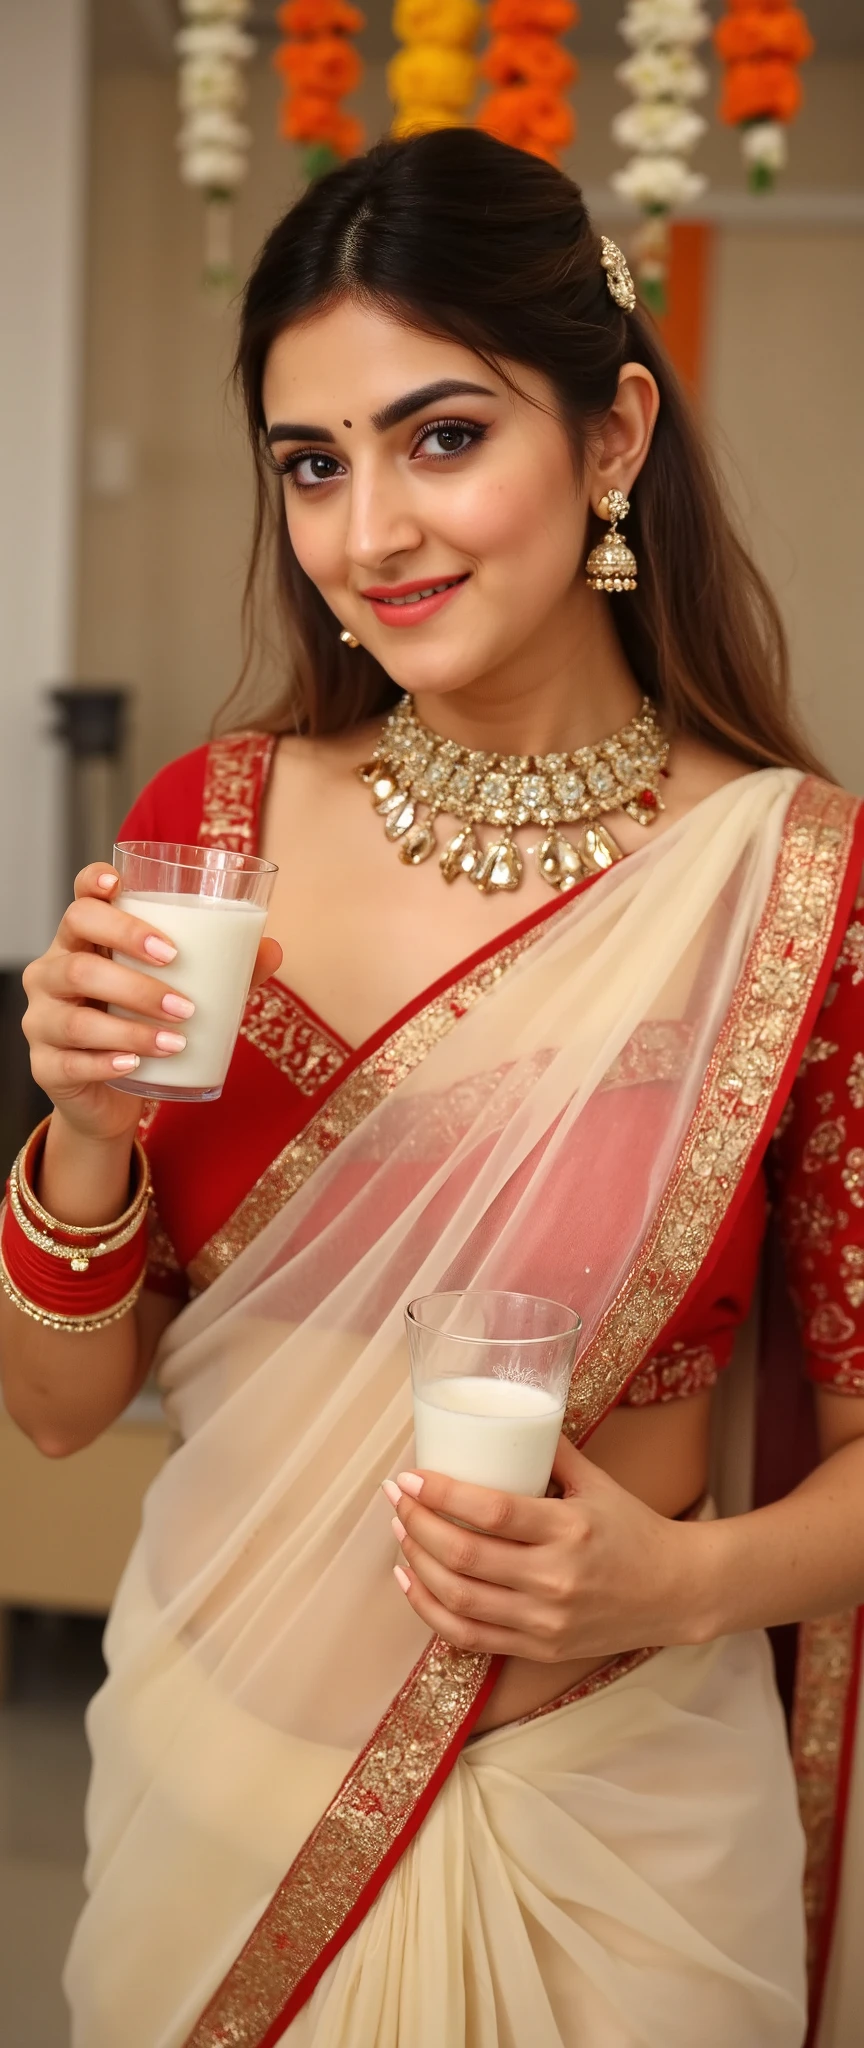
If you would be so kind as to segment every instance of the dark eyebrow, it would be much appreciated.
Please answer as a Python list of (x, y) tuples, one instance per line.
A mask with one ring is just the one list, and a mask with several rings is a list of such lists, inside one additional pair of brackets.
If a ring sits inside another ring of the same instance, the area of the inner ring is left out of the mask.
[[(498, 395), (488, 387), (458, 379), (442, 379), (419, 388), (390, 403), (371, 416), (371, 422), (375, 430), (382, 433), (400, 424), (425, 407), (457, 396), (469, 394), (493, 397)], [(276, 422), (269, 430), (266, 437), (268, 447), (280, 440), (314, 440), (332, 444), (336, 438), (328, 429), (303, 423), (289, 422)]]

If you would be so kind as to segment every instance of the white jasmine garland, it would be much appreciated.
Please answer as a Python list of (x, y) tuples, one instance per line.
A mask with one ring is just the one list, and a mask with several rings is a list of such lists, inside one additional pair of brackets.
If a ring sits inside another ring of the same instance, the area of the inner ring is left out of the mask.
[[(211, 20), (215, 12), (213, 0), (180, 0), (180, 13), (189, 20), (194, 21), (198, 20), (205, 21)], [(249, 11), (248, 0), (221, 0), (217, 11), (223, 19), (240, 22), (246, 19)]]
[(246, 63), (254, 54), (257, 46), (255, 40), (228, 22), (213, 21), (180, 30), (173, 39), (180, 58), (222, 58), (234, 63)]
[(692, 0), (630, 0), (619, 26), (619, 33), (631, 47), (673, 46), (694, 45), (704, 39), (711, 27), (710, 17)]
[(612, 138), (623, 147), (643, 152), (671, 153), (689, 151), (706, 131), (707, 123), (702, 116), (685, 107), (680, 107), (669, 101), (641, 101), (617, 115), (612, 122)]
[(678, 156), (653, 154), (633, 157), (626, 167), (612, 176), (611, 183), (619, 195), (643, 207), (669, 209), (698, 197), (708, 183), (704, 175), (693, 172)]
[(245, 80), (235, 65), (222, 60), (196, 60), (183, 65), (178, 82), (178, 100), (182, 112), (206, 108), (216, 108), (228, 111), (237, 110), (245, 104), (246, 93)]
[(762, 166), (774, 174), (784, 168), (788, 160), (788, 149), (786, 133), (783, 124), (773, 121), (763, 121), (744, 125), (741, 130), (741, 143), (742, 153), (746, 162)]
[(180, 11), (186, 24), (174, 38), (179, 59), (178, 96), (182, 122), (177, 138), (180, 175), (183, 182), (202, 191), (207, 203), (205, 281), (222, 286), (231, 278), (231, 198), (247, 174), (251, 131), (238, 117), (248, 96), (245, 70), (258, 45), (245, 29), (251, 10), (251, 0), (180, 0)]
[(709, 90), (709, 76), (707, 70), (693, 58), (686, 49), (639, 50), (617, 67), (615, 77), (629, 87), (636, 99), (670, 98), (681, 104), (699, 98)]

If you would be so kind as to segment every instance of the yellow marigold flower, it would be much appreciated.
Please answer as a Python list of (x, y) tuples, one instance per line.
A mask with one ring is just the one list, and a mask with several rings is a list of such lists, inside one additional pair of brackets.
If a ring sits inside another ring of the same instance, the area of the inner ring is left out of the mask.
[(440, 129), (465, 125), (462, 115), (442, 107), (423, 105), (410, 105), (404, 107), (395, 115), (390, 132), (397, 137), (430, 132)]
[(482, 21), (482, 9), (478, 0), (397, 0), (391, 22), (397, 41), (407, 44), (434, 42), (457, 48), (469, 48), (477, 37)]
[(467, 106), (473, 98), (476, 87), (476, 68), (474, 60), (468, 53), (428, 43), (408, 46), (394, 57), (387, 66), (387, 88), (391, 99), (398, 104), (435, 105), (452, 110), (459, 110)]

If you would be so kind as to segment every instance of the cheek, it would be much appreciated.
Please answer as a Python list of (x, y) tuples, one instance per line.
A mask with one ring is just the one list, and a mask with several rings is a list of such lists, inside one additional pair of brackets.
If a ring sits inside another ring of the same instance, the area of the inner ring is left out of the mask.
[(579, 557), (584, 520), (571, 469), (559, 463), (532, 461), (518, 465), (510, 475), (484, 478), (465, 499), (459, 510), (460, 537), (466, 549), (491, 576), (498, 567), (510, 583), (515, 563), (519, 565), (521, 582), (529, 572), (532, 583), (538, 571), (544, 583), (571, 569)]
[(327, 508), (323, 505), (309, 507), (295, 495), (288, 496), (293, 487), (285, 485), (284, 506), (289, 538), (300, 567), (320, 587), (332, 585), (344, 577), (344, 552), (342, 535), (335, 519), (327, 517)]

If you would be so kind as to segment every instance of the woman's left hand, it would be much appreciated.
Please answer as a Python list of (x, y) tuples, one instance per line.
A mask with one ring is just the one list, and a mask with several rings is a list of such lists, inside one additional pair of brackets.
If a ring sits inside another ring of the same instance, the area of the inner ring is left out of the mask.
[(711, 1570), (716, 1524), (673, 1521), (657, 1513), (620, 1486), (561, 1437), (553, 1471), (562, 1497), (533, 1499), (456, 1482), (433, 1473), (404, 1473), (384, 1488), (397, 1512), (393, 1527), (403, 1551), (406, 1597), (420, 1619), (457, 1649), (555, 1663), (614, 1654), (630, 1649), (707, 1641), (712, 1637)]

